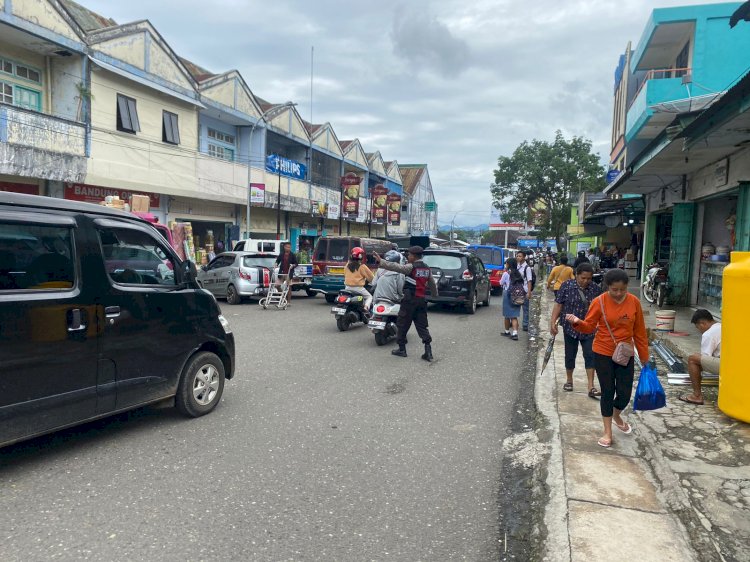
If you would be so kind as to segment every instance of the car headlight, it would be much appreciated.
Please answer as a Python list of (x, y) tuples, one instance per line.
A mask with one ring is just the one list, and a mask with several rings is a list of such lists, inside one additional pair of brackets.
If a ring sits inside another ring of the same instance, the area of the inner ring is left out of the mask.
[(229, 322), (223, 315), (219, 315), (218, 318), (222, 326), (222, 327), (227, 334), (231, 333), (231, 328), (229, 324)]

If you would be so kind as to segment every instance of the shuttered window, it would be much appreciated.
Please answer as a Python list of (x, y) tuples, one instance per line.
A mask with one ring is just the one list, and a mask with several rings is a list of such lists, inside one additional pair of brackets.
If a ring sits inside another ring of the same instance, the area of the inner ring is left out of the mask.
[(162, 141), (164, 142), (176, 145), (180, 144), (180, 140), (178, 122), (178, 115), (167, 111), (163, 111)]
[(133, 133), (141, 131), (137, 112), (136, 100), (120, 94), (117, 94), (117, 129), (124, 132)]

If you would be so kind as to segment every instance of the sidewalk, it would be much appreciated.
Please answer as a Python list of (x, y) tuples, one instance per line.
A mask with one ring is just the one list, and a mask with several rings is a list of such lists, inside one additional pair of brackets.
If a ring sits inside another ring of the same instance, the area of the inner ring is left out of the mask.
[[(547, 531), (546, 560), (584, 561), (609, 560), (616, 553), (644, 561), (747, 561), (750, 538), (750, 426), (727, 418), (716, 409), (716, 387), (707, 387), (706, 406), (698, 407), (677, 401), (677, 396), (690, 388), (667, 386), (664, 366), (660, 365), (660, 377), (667, 393), (668, 407), (654, 412), (624, 412), (634, 428), (632, 436), (614, 432), (615, 443), (611, 449), (600, 448), (595, 441), (601, 434), (601, 419), (598, 400), (587, 397), (586, 381), (581, 359), (574, 375), (574, 392), (561, 391), (565, 380), (563, 338), (558, 336), (549, 365), (536, 382), (536, 404), (549, 423), (549, 462), (546, 482), (549, 492), (549, 502), (545, 516)], [(547, 329), (552, 303), (549, 294), (541, 296), (540, 365), (549, 336)], [(679, 313), (676, 329), (691, 333), (690, 317), (687, 310)], [(700, 338), (672, 336), (685, 348), (699, 347)], [(647, 327), (655, 327), (653, 309), (647, 319)]]

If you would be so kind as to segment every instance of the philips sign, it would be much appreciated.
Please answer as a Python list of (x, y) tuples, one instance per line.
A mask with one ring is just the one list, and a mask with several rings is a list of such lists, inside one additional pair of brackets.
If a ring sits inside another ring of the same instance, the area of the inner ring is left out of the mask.
[(266, 170), (269, 172), (278, 174), (298, 180), (304, 180), (306, 177), (306, 166), (298, 162), (273, 154), (267, 156), (266, 161)]

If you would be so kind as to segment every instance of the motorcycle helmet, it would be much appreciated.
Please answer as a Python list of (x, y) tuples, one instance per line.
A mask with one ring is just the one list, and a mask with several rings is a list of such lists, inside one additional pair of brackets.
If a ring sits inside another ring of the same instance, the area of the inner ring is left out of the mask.
[(396, 250), (390, 250), (385, 254), (384, 258), (385, 256), (386, 261), (397, 263), (401, 263), (402, 259), (402, 257), (401, 253)]
[(365, 252), (363, 248), (359, 247), (354, 247), (351, 251), (351, 259), (356, 260), (361, 260), (365, 257)]

